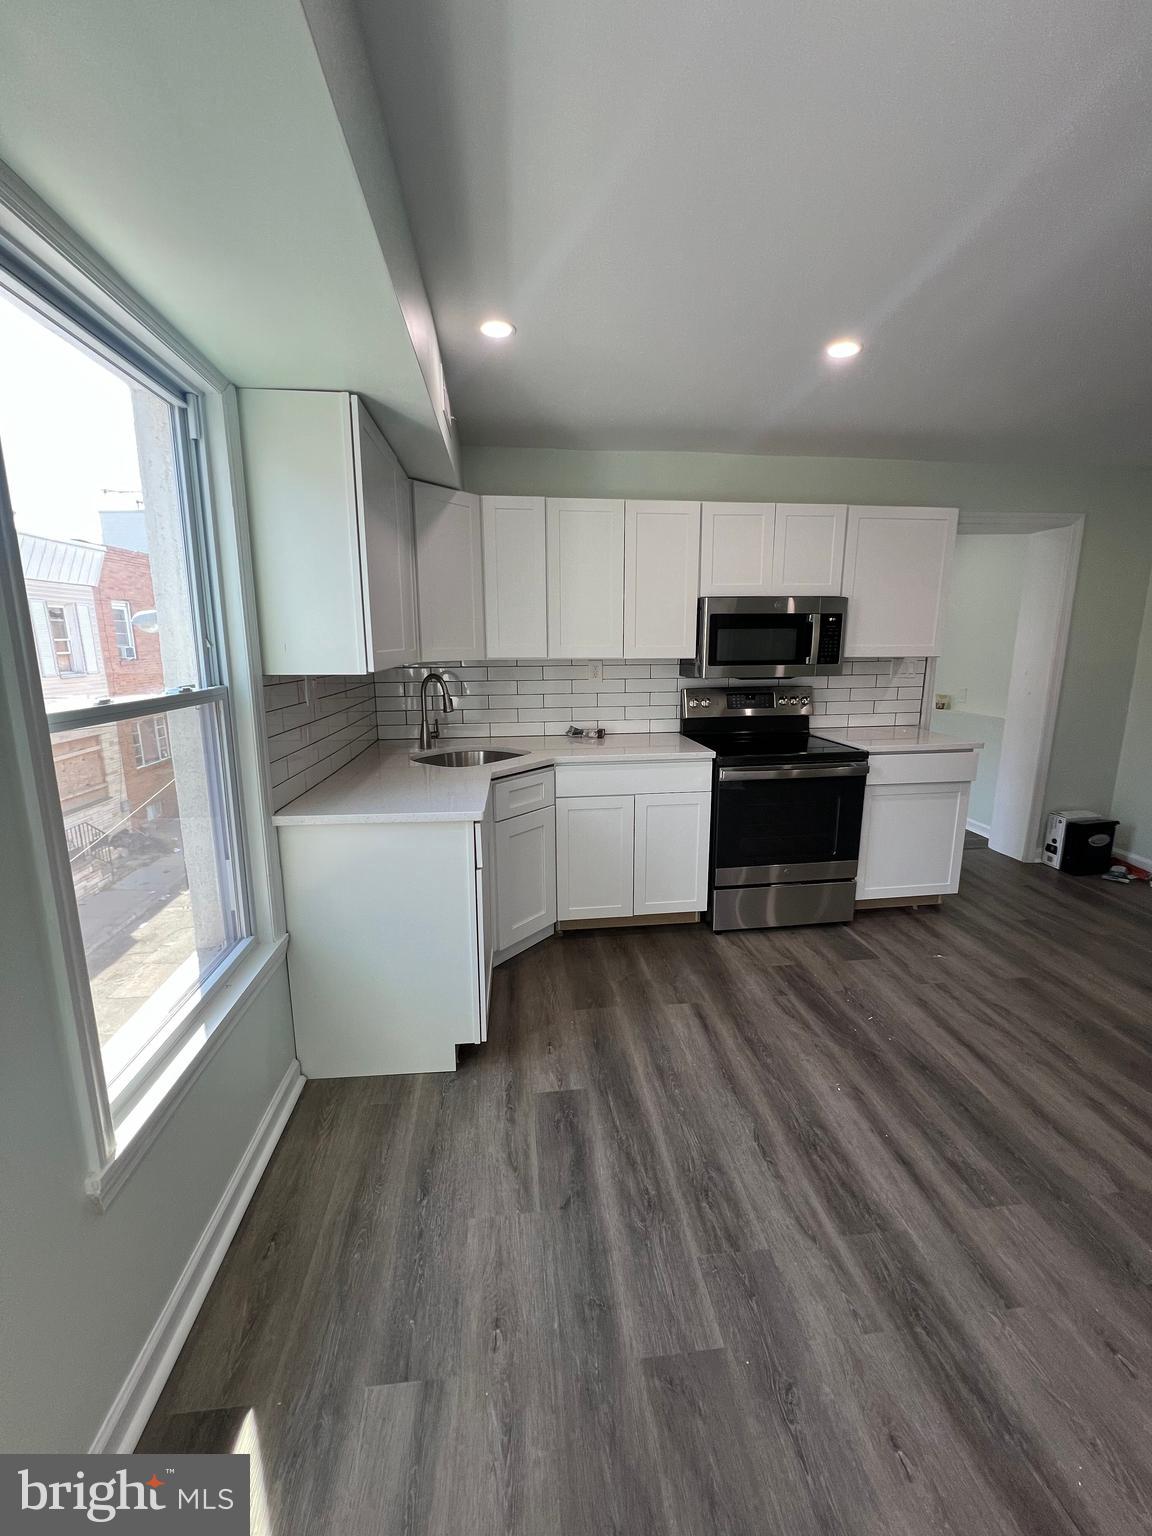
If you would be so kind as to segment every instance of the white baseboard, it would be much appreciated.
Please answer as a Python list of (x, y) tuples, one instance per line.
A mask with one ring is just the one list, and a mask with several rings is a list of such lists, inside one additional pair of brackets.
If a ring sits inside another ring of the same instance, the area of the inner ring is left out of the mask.
[(988, 837), (990, 834), (990, 824), (981, 823), (972, 819), (967, 819), (966, 824), (967, 830), (981, 836)]
[(89, 1449), (93, 1452), (125, 1454), (132, 1452), (192, 1326), (234, 1234), (306, 1081), (296, 1060), (284, 1076), (169, 1297)]
[(1115, 857), (1128, 863), (1139, 869), (1152, 873), (1152, 859), (1127, 850), (1115, 849)]

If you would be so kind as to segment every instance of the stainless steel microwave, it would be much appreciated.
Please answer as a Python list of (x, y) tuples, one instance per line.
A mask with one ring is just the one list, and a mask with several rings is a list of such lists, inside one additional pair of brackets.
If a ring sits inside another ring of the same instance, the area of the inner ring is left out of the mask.
[(778, 597), (706, 597), (699, 599), (696, 656), (681, 661), (680, 674), (697, 678), (810, 676), (837, 671), (842, 664), (847, 605), (845, 597)]

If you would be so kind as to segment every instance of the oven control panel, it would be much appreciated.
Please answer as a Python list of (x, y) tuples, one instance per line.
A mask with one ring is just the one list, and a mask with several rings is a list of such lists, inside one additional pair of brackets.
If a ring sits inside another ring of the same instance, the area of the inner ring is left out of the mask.
[(686, 719), (697, 717), (716, 719), (728, 716), (749, 716), (795, 714), (812, 714), (812, 696), (810, 691), (794, 686), (711, 688), (687, 688), (682, 691), (682, 717)]

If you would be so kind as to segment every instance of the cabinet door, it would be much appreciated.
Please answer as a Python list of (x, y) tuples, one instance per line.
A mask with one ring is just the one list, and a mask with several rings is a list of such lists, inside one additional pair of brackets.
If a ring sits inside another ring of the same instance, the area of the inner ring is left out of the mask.
[(707, 907), (709, 826), (711, 795), (708, 791), (673, 794), (636, 795), (635, 800), (634, 855), (634, 914), (700, 911)]
[(848, 598), (845, 655), (877, 657), (938, 655), (944, 593), (955, 539), (958, 512), (954, 508), (850, 507), (848, 511), (843, 593)]
[(860, 900), (952, 893), (958, 889), (970, 786), (966, 783), (881, 784), (866, 788), (856, 899)]
[(837, 595), (841, 592), (848, 508), (844, 505), (792, 504), (776, 504), (773, 557), (773, 584), (775, 592), (782, 595)]
[(361, 561), (367, 616), (369, 671), (411, 663), (418, 659), (415, 601), (414, 559), (410, 484), (384, 439), (359, 401), (354, 398), (352, 419), (359, 509), (361, 522)]
[(546, 529), (544, 497), (482, 497), (483, 568), (487, 656), (491, 658), (544, 658), (548, 647)]
[(547, 499), (548, 621), (548, 656), (568, 658), (607, 658), (623, 656), (624, 607), (624, 504), (620, 500)]
[(345, 392), (243, 389), (239, 395), (247, 496), (263, 662), (269, 674), (363, 674), (372, 670), (367, 638), (351, 415), (355, 404)]
[(700, 595), (773, 595), (774, 505), (769, 503), (703, 502), (702, 507), (700, 577)]
[(588, 796), (556, 800), (557, 918), (561, 921), (632, 915), (634, 878), (634, 796)]
[(696, 618), (699, 581), (700, 507), (698, 503), (663, 501), (627, 501), (625, 517), (624, 655), (639, 658), (676, 658), (694, 655), (696, 642)]
[(556, 876), (556, 821), (554, 808), (548, 807), (497, 823), (495, 829), (495, 851), (497, 906), (497, 950), (504, 951), (553, 926), (556, 920), (557, 895)]
[(481, 519), (478, 496), (416, 481), (413, 486), (420, 652), (422, 661), (474, 660), (485, 656)]

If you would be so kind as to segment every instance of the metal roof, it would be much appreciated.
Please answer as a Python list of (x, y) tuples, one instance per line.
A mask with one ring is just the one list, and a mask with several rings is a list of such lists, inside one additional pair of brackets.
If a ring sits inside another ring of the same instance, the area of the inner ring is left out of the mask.
[(18, 538), (20, 555), (26, 579), (89, 587), (95, 587), (99, 582), (105, 550), (104, 546), (81, 541), (66, 541), (19, 533)]

